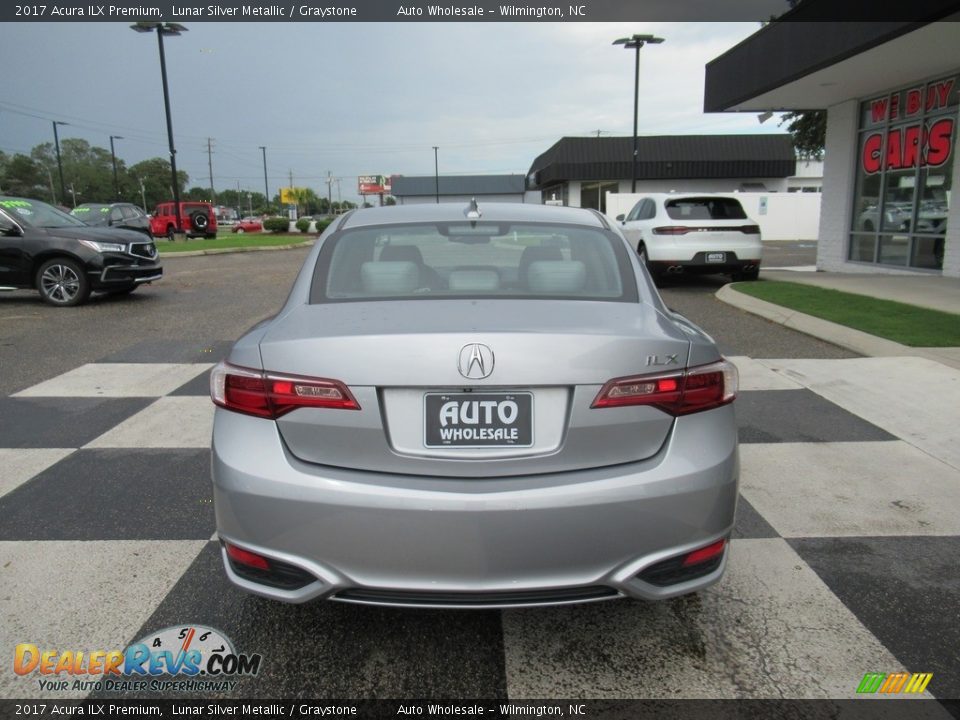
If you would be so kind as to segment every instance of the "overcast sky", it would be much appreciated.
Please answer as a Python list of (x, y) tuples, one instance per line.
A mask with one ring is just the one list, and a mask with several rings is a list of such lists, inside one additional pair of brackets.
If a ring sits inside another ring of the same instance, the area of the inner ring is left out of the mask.
[[(326, 172), (342, 178), (342, 199), (355, 199), (357, 174), (433, 175), (433, 145), (439, 146), (440, 174), (526, 173), (533, 159), (564, 135), (606, 134), (632, 134), (633, 53), (611, 45), (613, 39), (638, 32), (660, 34), (667, 42), (642, 49), (640, 77), (640, 134), (741, 133), (783, 132), (773, 120), (761, 126), (755, 114), (703, 114), (704, 64), (759, 29), (758, 23), (487, 23), (465, 24), (185, 23), (190, 31), (165, 41), (178, 166), (190, 175), (190, 185), (209, 186), (205, 139), (212, 138), (215, 188), (263, 189), (260, 145), (266, 145), (271, 194), (290, 180), (326, 195)], [(0, 151), (25, 153), (38, 143), (52, 141), (51, 119), (67, 121), (60, 137), (80, 137), (107, 149), (111, 134), (125, 137), (116, 141), (117, 155), (128, 164), (168, 154), (156, 36), (134, 33), (126, 23), (0, 24), (0, 62), (6, 71), (0, 103)]]

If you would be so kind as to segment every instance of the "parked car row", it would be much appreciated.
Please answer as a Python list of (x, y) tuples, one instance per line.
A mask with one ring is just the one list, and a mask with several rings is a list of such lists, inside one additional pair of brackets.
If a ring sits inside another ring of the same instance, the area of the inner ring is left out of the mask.
[(90, 210), (98, 219), (107, 214), (108, 219), (98, 227), (40, 201), (26, 198), (0, 196), (0, 290), (36, 289), (47, 303), (58, 306), (74, 306), (85, 302), (93, 291), (114, 294), (128, 294), (141, 285), (159, 280), (163, 274), (154, 240), (141, 231), (110, 225), (109, 219), (112, 209), (106, 213)]

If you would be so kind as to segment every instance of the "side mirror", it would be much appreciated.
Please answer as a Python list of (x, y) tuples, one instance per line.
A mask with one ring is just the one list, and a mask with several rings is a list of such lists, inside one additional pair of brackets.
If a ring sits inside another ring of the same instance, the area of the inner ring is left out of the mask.
[(624, 222), (625, 218), (625, 215), (623, 214), (618, 214), (615, 219), (620, 222)]

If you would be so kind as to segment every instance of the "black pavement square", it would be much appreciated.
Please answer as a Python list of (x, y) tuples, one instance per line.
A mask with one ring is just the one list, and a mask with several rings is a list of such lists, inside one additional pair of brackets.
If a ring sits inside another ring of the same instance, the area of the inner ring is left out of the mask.
[(864, 668), (863, 672), (933, 672), (933, 677), (927, 690), (938, 698), (960, 698), (960, 577), (957, 560), (960, 555), (960, 536), (912, 537), (816, 538), (793, 539), (788, 542), (850, 610), (896, 657), (903, 667), (891, 668)]
[(234, 342), (221, 340), (211, 341), (200, 341), (157, 339), (151, 339), (135, 344), (104, 357), (98, 362), (109, 363), (216, 363), (227, 357)]
[(890, 441), (898, 438), (807, 389), (791, 390), (747, 391), (740, 393), (735, 404), (740, 443), (875, 441)]
[(759, 538), (775, 538), (780, 536), (777, 532), (749, 502), (741, 494), (738, 499), (735, 522), (732, 538), (736, 539)]
[(0, 499), (0, 541), (42, 540), (154, 540), (209, 539), (215, 528), (209, 467), (210, 454), (208, 449), (186, 450), (153, 449), (139, 450), (98, 449), (76, 451)]
[(225, 633), (240, 653), (260, 653), (264, 658), (259, 676), (242, 679), (231, 696), (239, 698), (455, 698), (459, 697), (506, 698), (505, 661), (500, 611), (459, 611), (387, 608), (318, 601), (295, 606), (259, 598), (231, 586), (224, 572), (218, 543), (210, 542), (131, 641), (168, 626), (190, 623), (208, 626)]
[(154, 398), (46, 397), (0, 398), (0, 447), (11, 448), (75, 448), (85, 445), (154, 402)]
[(210, 372), (206, 371), (186, 383), (169, 394), (171, 396), (209, 396), (210, 392), (209, 378)]

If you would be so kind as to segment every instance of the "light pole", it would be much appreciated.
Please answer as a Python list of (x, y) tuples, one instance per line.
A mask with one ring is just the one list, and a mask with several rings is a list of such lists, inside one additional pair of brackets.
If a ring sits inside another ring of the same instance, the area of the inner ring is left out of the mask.
[(56, 155), (58, 167), (61, 193), (61, 198), (65, 203), (67, 194), (64, 179), (59, 140), (57, 126), (61, 125), (65, 126), (70, 124), (62, 121), (52, 121), (55, 144)]
[(439, 204), (439, 186), (438, 163), (438, 146), (433, 146), (435, 157), (435, 189), (436, 203)]
[(140, 22), (130, 26), (135, 32), (146, 33), (157, 31), (158, 43), (167, 129), (175, 212), (177, 226), (176, 233), (182, 233), (183, 229), (181, 217), (179, 190), (175, 158), (176, 153), (173, 134), (164, 48), (163, 39), (164, 35), (177, 36), (188, 29), (178, 23)]
[(268, 188), (267, 173), (266, 148), (265, 146), (259, 146), (262, 152), (263, 160), (264, 181), (265, 187), (265, 201), (268, 207), (270, 205), (270, 201)]
[(635, 89), (633, 123), (633, 152), (631, 182), (631, 192), (636, 193), (636, 184), (638, 160), (638, 101), (639, 79), (639, 67), (640, 49), (646, 44), (661, 44), (665, 39), (649, 35), (636, 34), (630, 37), (618, 39), (613, 42), (614, 45), (621, 45), (627, 49), (635, 49)]
[(114, 143), (114, 139), (124, 139), (123, 136), (116, 136), (110, 135), (110, 145), (112, 162), (114, 187), (116, 198), (120, 200), (120, 194), (117, 171), (117, 166)]

